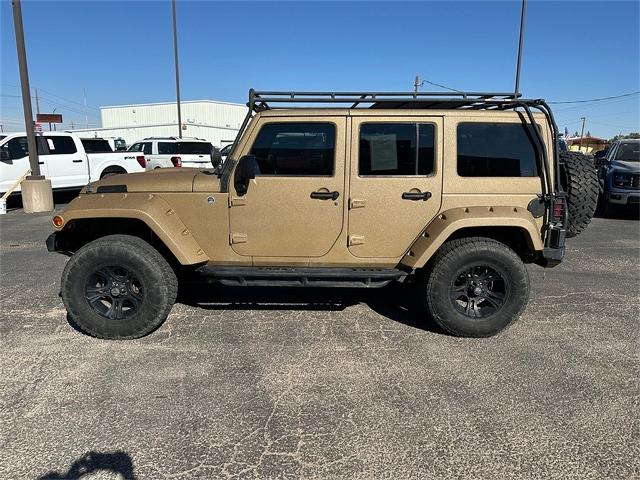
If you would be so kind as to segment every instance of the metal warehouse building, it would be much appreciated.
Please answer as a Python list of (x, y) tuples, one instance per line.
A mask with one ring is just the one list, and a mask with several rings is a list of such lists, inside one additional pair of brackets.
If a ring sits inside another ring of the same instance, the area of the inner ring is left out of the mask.
[[(177, 107), (175, 101), (165, 103), (158, 103), (100, 107), (102, 128), (88, 129), (73, 129), (80, 137), (123, 137), (128, 145), (147, 137), (167, 137), (178, 136)], [(211, 100), (181, 101), (182, 127), (182, 137), (194, 137), (206, 139), (216, 146), (220, 147), (233, 142), (247, 111), (246, 105)]]

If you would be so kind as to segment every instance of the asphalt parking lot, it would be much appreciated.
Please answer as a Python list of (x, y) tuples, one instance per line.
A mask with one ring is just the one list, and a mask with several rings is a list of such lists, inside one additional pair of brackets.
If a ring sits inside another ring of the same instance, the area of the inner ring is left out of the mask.
[(491, 339), (461, 339), (448, 336), (420, 317), (396, 288), (365, 292), (323, 290), (216, 289), (184, 295), (162, 328), (144, 339), (121, 342), (102, 341), (82, 335), (69, 324), (58, 293), (60, 275), (66, 258), (46, 251), (44, 240), (49, 232), (50, 214), (28, 216), (17, 210), (0, 217), (1, 349), (0, 354), (0, 479), (57, 478), (193, 479), (198, 478), (607, 478), (638, 478), (640, 467), (638, 385), (640, 234), (638, 218), (595, 219), (584, 235), (570, 241), (565, 262), (551, 271), (531, 266), (532, 298), (522, 318), (507, 331)]

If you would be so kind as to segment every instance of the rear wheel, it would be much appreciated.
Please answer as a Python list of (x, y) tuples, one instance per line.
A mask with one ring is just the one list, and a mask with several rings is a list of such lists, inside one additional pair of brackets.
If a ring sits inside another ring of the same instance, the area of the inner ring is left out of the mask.
[(62, 299), (73, 322), (83, 331), (93, 336), (106, 339), (129, 339), (144, 336), (159, 327), (168, 316), (177, 294), (177, 278), (169, 264), (159, 252), (141, 238), (125, 235), (111, 235), (91, 242), (80, 249), (70, 258), (63, 272), (61, 284)]
[(436, 256), (425, 279), (421, 292), (422, 298), (436, 323), (448, 332), (458, 336), (483, 337), (494, 335), (509, 326), (520, 314), (528, 302), (529, 292), (529, 278), (524, 263), (514, 251), (505, 245), (492, 239), (480, 237), (471, 237), (449, 241), (444, 244)]

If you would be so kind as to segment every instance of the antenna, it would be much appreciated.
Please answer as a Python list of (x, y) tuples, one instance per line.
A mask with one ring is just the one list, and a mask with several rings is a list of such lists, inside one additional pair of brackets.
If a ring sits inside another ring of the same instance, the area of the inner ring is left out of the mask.
[(524, 40), (524, 31), (526, 12), (526, 0), (522, 0), (521, 9), (521, 14), (519, 36), (519, 40), (517, 60), (516, 73), (515, 80), (514, 97), (517, 98), (520, 96), (520, 78), (522, 55), (522, 51)]

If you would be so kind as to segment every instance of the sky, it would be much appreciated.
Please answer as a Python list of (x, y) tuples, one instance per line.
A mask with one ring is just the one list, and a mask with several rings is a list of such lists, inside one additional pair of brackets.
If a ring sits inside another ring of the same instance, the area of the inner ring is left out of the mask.
[[(203, 2), (178, 0), (177, 7), (182, 100), (209, 99), (245, 103), (249, 88), (277, 90), (410, 91), (416, 76), (460, 90), (487, 91), (513, 91), (520, 11), (520, 1), (374, 2)], [(73, 125), (100, 126), (99, 106), (174, 101), (175, 93), (170, 1), (118, 2), (111, 1), (45, 2), (23, 0), (22, 8), (31, 87), (38, 90), (41, 113), (62, 112), (66, 129)], [(571, 101), (620, 95), (640, 91), (640, 1), (542, 1), (528, 0), (521, 82), (523, 96), (551, 101)], [(580, 131), (582, 117), (586, 117), (586, 132), (607, 138), (622, 132), (640, 131), (640, 95), (598, 102), (552, 105), (560, 130)], [(10, 0), (0, 0), (0, 122), (4, 131), (23, 130), (19, 78)], [(421, 90), (439, 91), (437, 87), (426, 85)]]

